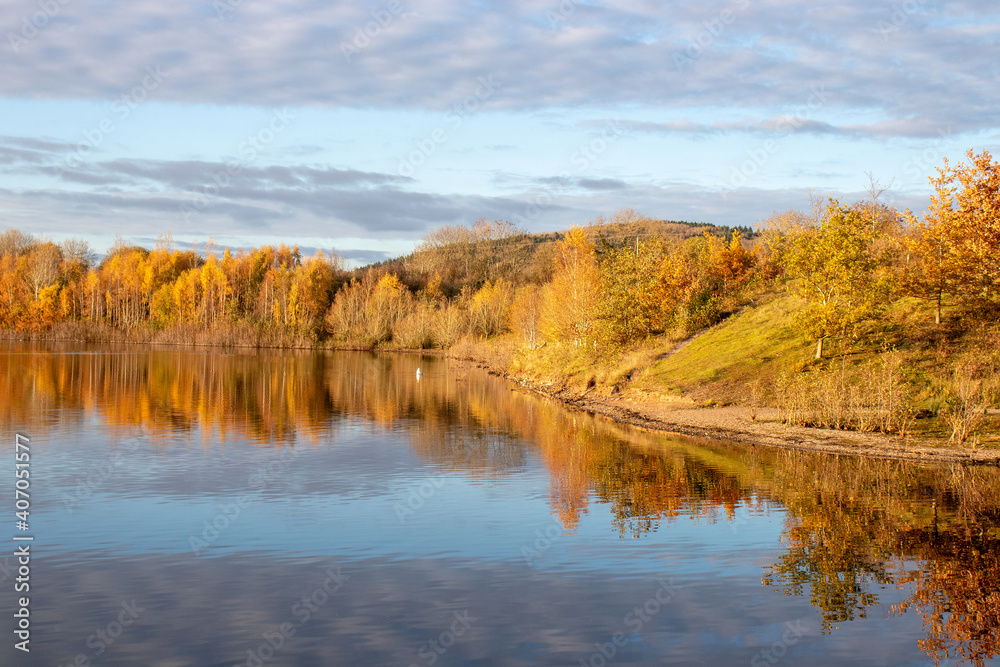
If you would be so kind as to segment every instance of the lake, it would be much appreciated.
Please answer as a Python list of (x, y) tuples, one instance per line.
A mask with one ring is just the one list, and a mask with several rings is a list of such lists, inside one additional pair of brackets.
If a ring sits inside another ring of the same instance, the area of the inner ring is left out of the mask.
[[(627, 428), (521, 391), (482, 371), (437, 357), (346, 352), (182, 349), (8, 342), (0, 347), (0, 409), (7, 499), (15, 498), (15, 433), (30, 437), (30, 518), (28, 530), (16, 529), (12, 499), (7, 533), (30, 541), (30, 653), (15, 649), (18, 638), (8, 630), (0, 654), (3, 665), (592, 665), (921, 665), (996, 664), (1000, 643), (1000, 477), (996, 468), (929, 467), (686, 439)], [(0, 558), (1, 610), (9, 625), (18, 608), (16, 547), (29, 542), (8, 539)]]

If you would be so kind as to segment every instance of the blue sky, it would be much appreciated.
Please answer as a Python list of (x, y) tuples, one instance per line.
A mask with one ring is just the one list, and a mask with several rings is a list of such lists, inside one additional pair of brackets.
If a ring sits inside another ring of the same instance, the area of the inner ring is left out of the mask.
[(628, 206), (652, 217), (751, 226), (775, 210), (809, 207), (809, 190), (851, 201), (862, 197), (870, 173), (892, 189), (885, 196), (899, 207), (924, 208), (929, 190), (927, 179), (944, 158), (961, 159), (968, 147), (997, 153), (998, 129), (1000, 10), (982, 2), (790, 2), (731, 0), (690, 3), (625, 0), (609, 4), (576, 0), (462, 3), (448, 0), (367, 2), (224, 0), (113, 3), (93, 0), (0, 0), (0, 212), (3, 224), (54, 238), (83, 237), (103, 252), (117, 234), (147, 246), (168, 229), (177, 241), (244, 247), (279, 241), (338, 251), (357, 262), (405, 253), (432, 227), (507, 218), (532, 232), (561, 229)]

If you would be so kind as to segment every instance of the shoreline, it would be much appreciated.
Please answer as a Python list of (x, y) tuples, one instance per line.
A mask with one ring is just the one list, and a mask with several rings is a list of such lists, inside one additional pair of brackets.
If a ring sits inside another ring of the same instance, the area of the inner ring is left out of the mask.
[[(792, 426), (782, 423), (775, 408), (758, 408), (755, 412), (745, 406), (699, 407), (683, 399), (641, 394), (628, 389), (616, 395), (603, 396), (593, 387), (580, 391), (544, 383), (514, 374), (498, 368), (483, 360), (436, 349), (386, 348), (367, 349), (349, 346), (305, 346), (301, 347), (232, 345), (190, 342), (184, 343), (122, 340), (105, 342), (132, 345), (179, 347), (233, 347), (247, 349), (272, 349), (334, 351), (364, 351), (377, 353), (420, 354), (446, 358), (454, 362), (473, 365), (507, 381), (517, 388), (551, 399), (569, 409), (603, 417), (617, 423), (649, 431), (695, 438), (706, 438), (750, 445), (815, 452), (926, 463), (952, 463), (1000, 466), (1000, 449), (962, 449), (943, 447), (927, 439), (893, 436), (879, 433)], [(93, 342), (68, 338), (30, 337), (23, 339), (0, 337), (9, 342), (70, 342), (88, 344)]]
[(893, 436), (879, 433), (792, 426), (780, 422), (776, 408), (760, 408), (754, 411), (745, 406), (696, 407), (682, 399), (669, 399), (625, 393), (614, 396), (601, 396), (590, 389), (580, 392), (565, 388), (558, 388), (497, 370), (478, 361), (466, 359), (472, 363), (524, 390), (551, 399), (570, 409), (602, 417), (618, 423), (649, 431), (695, 438), (706, 438), (750, 445), (841, 455), (898, 460), (921, 463), (957, 463), (965, 465), (1000, 465), (1000, 450), (945, 448), (917, 438)]

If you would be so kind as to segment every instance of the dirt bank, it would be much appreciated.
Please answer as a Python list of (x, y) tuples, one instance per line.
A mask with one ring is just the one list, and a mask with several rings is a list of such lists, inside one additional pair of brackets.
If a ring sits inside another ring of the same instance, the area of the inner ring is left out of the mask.
[(762, 408), (755, 411), (742, 406), (697, 407), (691, 401), (632, 392), (615, 395), (600, 395), (594, 388), (580, 391), (511, 376), (490, 369), (491, 373), (502, 376), (519, 387), (557, 400), (569, 408), (603, 416), (617, 422), (649, 430), (698, 437), (706, 437), (757, 445), (830, 453), (925, 462), (1000, 465), (1000, 449), (973, 449), (944, 446), (938, 441), (908, 436), (904, 438), (881, 434), (790, 426), (780, 422), (777, 409)]

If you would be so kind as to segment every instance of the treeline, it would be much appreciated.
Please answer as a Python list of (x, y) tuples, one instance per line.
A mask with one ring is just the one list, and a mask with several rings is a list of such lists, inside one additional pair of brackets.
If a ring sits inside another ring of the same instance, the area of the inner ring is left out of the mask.
[(969, 152), (970, 163), (940, 168), (930, 206), (921, 218), (880, 203), (874, 186), (871, 199), (846, 206), (833, 200), (809, 212), (787, 211), (762, 222), (760, 234), (739, 228), (705, 227), (650, 220), (628, 209), (549, 239), (528, 234), (508, 222), (480, 220), (469, 226), (442, 227), (429, 233), (410, 256), (349, 272), (336, 254), (302, 257), (297, 247), (266, 246), (248, 251), (198, 252), (175, 249), (168, 234), (151, 250), (118, 242), (100, 263), (86, 243), (73, 239), (58, 244), (8, 229), (0, 238), (0, 317), (8, 328), (38, 333), (65, 321), (98, 324), (120, 331), (213, 330), (236, 326), (290, 332), (316, 344), (370, 347), (448, 348), (463, 338), (488, 339), (508, 332), (524, 347), (563, 344), (600, 353), (618, 350), (655, 335), (682, 337), (715, 323), (779, 280), (798, 292), (804, 304), (796, 322), (822, 358), (828, 339), (860, 339), (879, 324), (889, 305), (902, 296), (922, 297), (934, 304), (938, 323), (945, 304), (959, 305), (965, 322), (991, 317), (1000, 303), (1000, 168), (988, 153)]
[(958, 307), (962, 324), (968, 328), (984, 321), (994, 321), (1000, 301), (1000, 166), (986, 151), (978, 155), (969, 150), (969, 163), (951, 167), (947, 162), (931, 182), (935, 190), (926, 212), (921, 217), (880, 204), (874, 181), (872, 199), (846, 208), (833, 201), (822, 213), (808, 218), (799, 213), (774, 216), (770, 221), (773, 233), (769, 246), (785, 277), (794, 279), (793, 286), (806, 304), (797, 321), (804, 334), (817, 343), (816, 357), (821, 358), (827, 338), (857, 338), (867, 330), (879, 327), (888, 307), (901, 297), (917, 297), (933, 304), (935, 324), (942, 324), (942, 309), (947, 303)]
[(719, 320), (758, 271), (758, 258), (736, 230), (728, 243), (710, 232), (675, 243), (657, 235), (614, 242), (607, 237), (622, 230), (616, 222), (572, 229), (556, 241), (542, 243), (507, 222), (481, 220), (470, 226), (443, 227), (430, 232), (410, 257), (348, 272), (337, 255), (302, 256), (297, 247), (282, 246), (203, 254), (174, 248), (168, 234), (151, 250), (118, 242), (100, 262), (86, 243), (73, 238), (58, 244), (8, 228), (0, 237), (0, 316), (9, 329), (39, 333), (63, 322), (100, 324), (119, 331), (184, 329), (213, 330), (240, 324), (292, 332), (315, 342), (354, 346), (449, 347), (464, 337), (484, 339), (513, 332), (531, 347), (558, 340), (589, 347), (624, 344), (680, 326), (692, 330)]
[(267, 246), (234, 254), (227, 248), (219, 258), (211, 250), (204, 255), (175, 249), (169, 236), (161, 237), (152, 251), (118, 241), (99, 264), (89, 245), (75, 238), (59, 244), (32, 237), (10, 228), (0, 236), (0, 315), (4, 323), (20, 330), (39, 331), (66, 320), (106, 324), (123, 331), (144, 327), (160, 329), (183, 323), (209, 329), (230, 322), (245, 320), (263, 325), (310, 329), (323, 319), (342, 271), (335, 260), (320, 253), (304, 261), (297, 248)]

